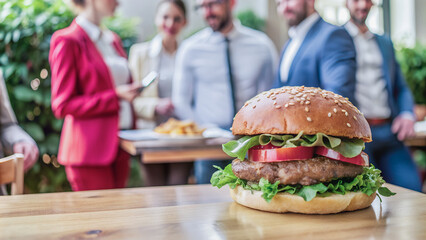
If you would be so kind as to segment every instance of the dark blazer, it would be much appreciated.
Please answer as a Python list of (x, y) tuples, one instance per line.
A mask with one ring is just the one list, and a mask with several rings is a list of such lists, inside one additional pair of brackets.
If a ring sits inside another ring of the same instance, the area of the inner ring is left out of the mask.
[[(280, 78), (280, 67), (278, 69), (278, 73), (274, 87), (289, 86), (300, 86), (317, 87), (337, 93), (345, 97), (348, 97), (350, 101), (356, 105), (356, 102), (354, 97), (356, 76), (356, 54), (354, 45), (351, 37), (344, 28), (332, 25), (320, 18), (310, 29), (295, 56), (290, 68), (287, 82), (282, 82)], [(287, 42), (282, 52), (280, 60), (280, 66), (283, 59), (284, 53), (289, 42)]]
[[(119, 100), (115, 92), (115, 85), (103, 57), (87, 34), (74, 20), (71, 25), (54, 33), (51, 40), (49, 58), (52, 75), (51, 81), (52, 103), (52, 111), (57, 118), (65, 118), (62, 130), (59, 148), (58, 160), (62, 165), (83, 166), (97, 166), (108, 165), (114, 161), (119, 147), (118, 133), (119, 111)], [(125, 57), (126, 55), (118, 36), (114, 34), (114, 47), (121, 56)]]
[(412, 94), (406, 83), (401, 71), (400, 67), (396, 59), (395, 54), (394, 48), (392, 42), (390, 38), (386, 36), (374, 35), (377, 42), (383, 58), (383, 65), (382, 67), (384, 76), (386, 83), (386, 87), (388, 94), (388, 99), (392, 118), (394, 118), (402, 112), (407, 111), (413, 113), (413, 108), (414, 102)]

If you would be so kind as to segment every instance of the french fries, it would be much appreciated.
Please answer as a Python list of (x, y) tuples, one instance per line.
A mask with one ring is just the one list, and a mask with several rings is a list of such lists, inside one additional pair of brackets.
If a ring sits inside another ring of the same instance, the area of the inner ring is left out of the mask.
[(174, 118), (170, 118), (167, 122), (161, 124), (154, 129), (155, 132), (163, 134), (168, 134), (172, 136), (176, 136), (187, 135), (192, 136), (197, 135), (201, 135), (205, 129), (202, 129), (197, 126), (193, 121), (180, 121)]

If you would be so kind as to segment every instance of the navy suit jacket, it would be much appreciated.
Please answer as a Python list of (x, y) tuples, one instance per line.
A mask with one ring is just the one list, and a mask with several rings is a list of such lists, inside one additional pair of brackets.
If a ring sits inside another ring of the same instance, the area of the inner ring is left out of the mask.
[[(291, 86), (298, 86), (317, 87), (337, 93), (345, 97), (348, 97), (351, 102), (356, 105), (356, 101), (354, 97), (356, 76), (356, 54), (354, 45), (351, 37), (344, 28), (332, 25), (320, 18), (310, 29), (296, 54), (290, 67), (287, 81), (285, 83), (281, 81), (280, 72), (280, 67), (278, 68), (278, 72), (274, 87)], [(280, 65), (283, 59), (283, 55), (289, 42), (287, 42), (282, 52), (280, 60)]]
[(413, 113), (413, 109), (414, 101), (410, 90), (407, 85), (403, 76), (399, 65), (395, 57), (394, 47), (390, 38), (386, 36), (374, 35), (377, 42), (383, 58), (383, 64), (382, 68), (384, 77), (386, 82), (386, 87), (388, 94), (388, 100), (391, 111), (392, 118), (395, 118), (399, 114), (404, 111)]

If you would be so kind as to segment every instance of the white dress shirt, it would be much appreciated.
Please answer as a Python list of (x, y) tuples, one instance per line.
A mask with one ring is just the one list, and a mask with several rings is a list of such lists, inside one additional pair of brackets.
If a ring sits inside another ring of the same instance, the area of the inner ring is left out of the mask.
[(160, 54), (160, 63), (161, 63), (159, 67), (159, 81), (158, 83), (159, 87), (158, 89), (160, 98), (171, 98), (171, 96), (173, 81), (175, 62), (175, 53), (171, 54), (163, 50)]
[[(123, 85), (129, 83), (130, 76), (130, 72), (128, 67), (128, 63), (127, 59), (119, 55), (113, 45), (114, 37), (111, 31), (107, 30), (102, 30), (97, 26), (82, 16), (78, 16), (76, 19), (76, 23), (83, 28), (90, 38), (95, 44), (98, 50), (103, 57), (106, 64), (109, 69), (113, 82), (117, 86)], [(128, 129), (132, 128), (132, 113), (131, 104), (124, 100), (120, 100), (119, 127), (121, 129)]]
[[(181, 119), (193, 119), (199, 124), (207, 125), (209, 124), (224, 128), (229, 128), (233, 120), (233, 104), (228, 72), (225, 37), (219, 32), (215, 32), (210, 28), (206, 28), (185, 41), (179, 49), (177, 55), (172, 97), (177, 116)], [(248, 100), (258, 93), (271, 88), (276, 68), (277, 56), (276, 50), (271, 40), (263, 33), (242, 26), (238, 23), (234, 23), (234, 29), (226, 36), (230, 41), (229, 46), (234, 85), (237, 110)]]
[(363, 34), (361, 33), (356, 25), (349, 21), (345, 26), (346, 29), (353, 39), (356, 50), (357, 57), (356, 88), (355, 96), (358, 102), (360, 111), (362, 112), (366, 118), (374, 118), (385, 119), (391, 117), (391, 110), (388, 104), (388, 93), (386, 89), (386, 84), (383, 72), (383, 57), (373, 34), (369, 31)]
[(287, 47), (283, 56), (283, 60), (281, 61), (280, 70), (280, 78), (283, 83), (287, 82), (289, 72), (292, 62), (305, 38), (308, 32), (311, 28), (318, 20), (320, 18), (319, 14), (315, 12), (296, 26), (290, 28), (288, 32), (289, 36), (291, 40)]

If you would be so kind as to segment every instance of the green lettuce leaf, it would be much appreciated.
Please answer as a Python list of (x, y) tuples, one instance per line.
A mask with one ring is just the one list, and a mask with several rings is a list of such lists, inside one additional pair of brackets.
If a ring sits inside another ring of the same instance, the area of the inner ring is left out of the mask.
[(222, 148), (225, 153), (232, 157), (236, 157), (241, 160), (245, 160), (244, 159), (249, 148), (259, 145), (259, 135), (255, 136), (245, 136), (237, 140), (233, 140), (228, 142), (228, 143), (222, 145)]
[(280, 135), (264, 134), (253, 136), (245, 136), (237, 140), (232, 140), (227, 143), (222, 145), (223, 151), (232, 157), (235, 157), (243, 161), (247, 153), (250, 148), (259, 145), (266, 145), (270, 143), (275, 146), (284, 148), (302, 146), (312, 147), (317, 146), (323, 146), (338, 152), (344, 156), (350, 158), (359, 155), (365, 147), (364, 141), (361, 139), (352, 139), (332, 137), (322, 133), (318, 133), (315, 135), (303, 135), (303, 131), (296, 135)]
[(253, 183), (236, 177), (232, 171), (232, 164), (229, 164), (225, 169), (215, 166), (218, 170), (212, 175), (211, 184), (216, 187), (220, 188), (226, 185), (233, 189), (239, 185), (248, 190), (255, 191), (261, 191), (265, 201), (270, 202), (277, 193), (284, 192), (291, 194), (295, 194), (302, 197), (305, 201), (309, 201), (317, 196), (322, 197), (327, 196), (333, 193), (343, 195), (350, 191), (357, 192), (362, 192), (370, 196), (377, 191), (381, 195), (387, 197), (394, 195), (396, 195), (387, 188), (382, 186), (385, 182), (381, 176), (381, 171), (372, 165), (369, 167), (364, 167), (363, 173), (353, 178), (347, 178), (337, 179), (325, 184), (323, 183), (308, 186), (298, 185), (281, 185), (279, 182), (271, 183), (267, 180), (263, 178), (257, 183)]

